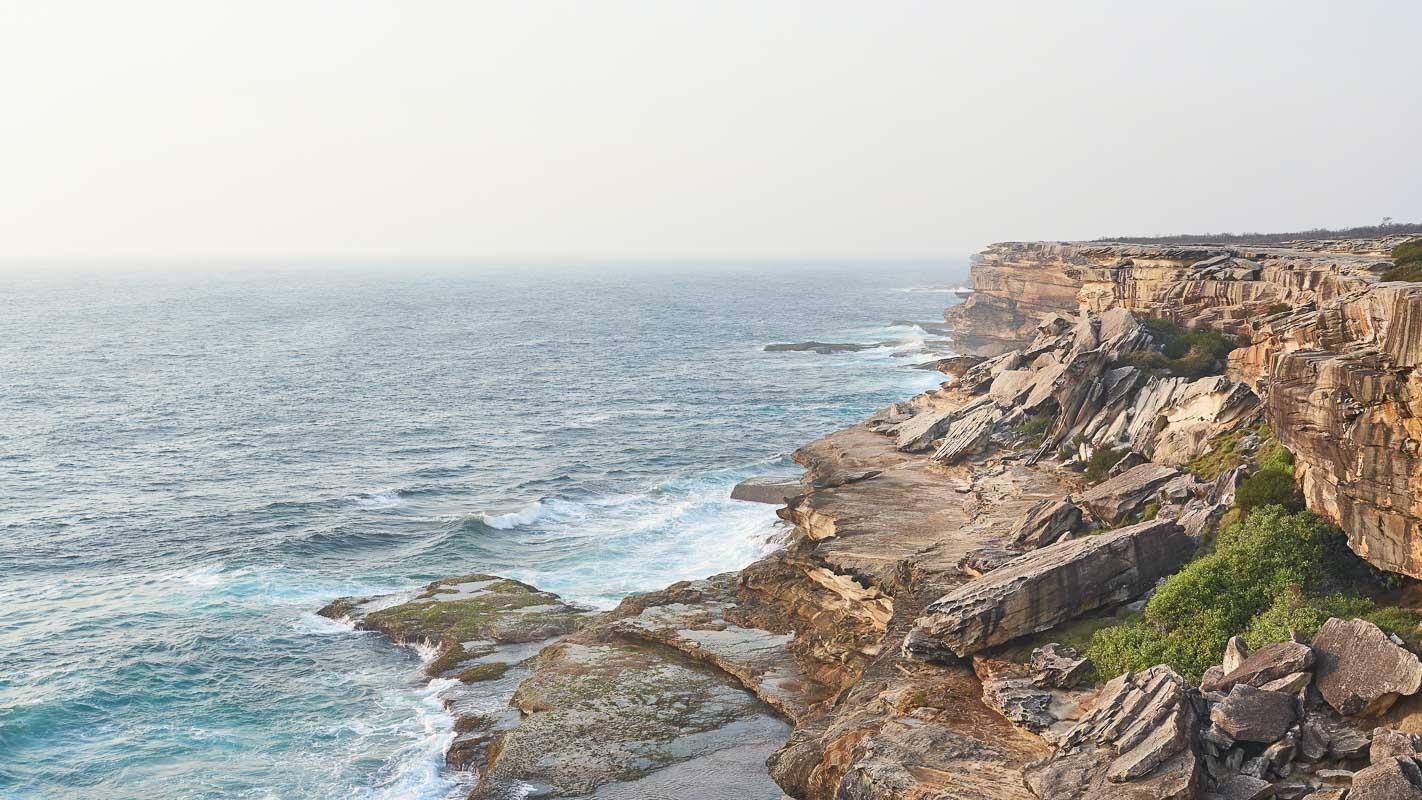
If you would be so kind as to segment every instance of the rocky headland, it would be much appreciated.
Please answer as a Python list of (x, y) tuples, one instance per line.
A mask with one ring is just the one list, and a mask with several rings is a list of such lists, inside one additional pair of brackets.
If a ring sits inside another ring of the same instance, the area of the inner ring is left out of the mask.
[[(1422, 799), (1422, 665), (1416, 656), (1422, 521), (1422, 398), (1412, 370), (1422, 356), (1422, 284), (1382, 280), (1404, 239), (1301, 242), (1269, 247), (1010, 242), (990, 247), (973, 262), (974, 295), (944, 315), (960, 356), (941, 360), (946, 383), (800, 448), (801, 481), (761, 480), (737, 488), (743, 500), (774, 503), (790, 530), (784, 548), (739, 571), (629, 597), (610, 612), (587, 612), (527, 585), (484, 574), (442, 580), (413, 595), (338, 600), (320, 612), (434, 651), (429, 676), (454, 680), (445, 697), (458, 722), (448, 764), (481, 776), (472, 798), (552, 797), (855, 800)], [(808, 343), (783, 349), (836, 351), (840, 346)]]

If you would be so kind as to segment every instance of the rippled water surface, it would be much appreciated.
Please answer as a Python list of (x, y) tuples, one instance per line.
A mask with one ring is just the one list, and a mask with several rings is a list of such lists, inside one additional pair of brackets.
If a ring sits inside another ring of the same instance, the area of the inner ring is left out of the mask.
[[(538, 268), (486, 271), (435, 268), (27, 275), (0, 287), (0, 798), (288, 798), (304, 800), (459, 797), (464, 785), (440, 768), (451, 722), (419, 674), (419, 655), (313, 615), (332, 597), (406, 589), (454, 572), (487, 571), (517, 577), (589, 605), (608, 606), (627, 593), (740, 567), (774, 545), (774, 509), (729, 501), (726, 493), (742, 476), (794, 471), (785, 457), (796, 445), (936, 382), (937, 374), (905, 367), (924, 355), (920, 329), (886, 324), (895, 319), (937, 319), (965, 271), (958, 264)], [(762, 343), (808, 339), (897, 343), (854, 354), (763, 353)]]

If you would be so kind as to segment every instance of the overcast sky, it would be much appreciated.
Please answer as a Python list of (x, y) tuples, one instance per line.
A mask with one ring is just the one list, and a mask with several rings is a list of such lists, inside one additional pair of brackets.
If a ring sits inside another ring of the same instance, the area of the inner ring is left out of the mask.
[(454, 2), (0, 0), (0, 259), (533, 259), (938, 258), (963, 255), (995, 240), (1373, 224), (1383, 217), (1422, 218), (1422, 2), (800, 2), (707, 0)]

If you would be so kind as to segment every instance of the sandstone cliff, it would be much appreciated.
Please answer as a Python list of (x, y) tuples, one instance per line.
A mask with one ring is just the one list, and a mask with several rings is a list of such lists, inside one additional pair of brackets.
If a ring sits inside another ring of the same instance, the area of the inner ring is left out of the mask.
[(961, 348), (989, 356), (1032, 343), (1044, 318), (1123, 307), (1139, 317), (1164, 317), (1185, 325), (1223, 330), (1249, 339), (1252, 345), (1232, 355), (1229, 376), (1248, 385), (1261, 400), (1272, 429), (1298, 457), (1301, 484), (1310, 508), (1343, 526), (1355, 551), (1381, 568), (1422, 578), (1422, 466), (1417, 457), (1422, 430), (1413, 369), (1422, 357), (1422, 285), (1380, 283), (1377, 277), (1391, 265), (1389, 251), (1408, 237), (1388, 239), (1298, 242), (1276, 247), (1199, 245), (1163, 247), (1104, 243), (1007, 243), (990, 246), (973, 264), (976, 294), (945, 314)]

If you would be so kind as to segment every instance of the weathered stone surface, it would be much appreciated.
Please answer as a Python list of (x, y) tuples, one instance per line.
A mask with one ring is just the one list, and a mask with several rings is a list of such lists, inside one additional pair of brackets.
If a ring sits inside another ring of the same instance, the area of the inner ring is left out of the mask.
[(1211, 709), (1210, 720), (1231, 738), (1237, 741), (1271, 743), (1279, 739), (1296, 720), (1293, 696), (1286, 694), (1261, 690), (1245, 684), (1238, 684), (1233, 687), (1223, 702), (1217, 704)]
[(1231, 372), (1247, 380), (1264, 399), (1269, 422), (1283, 444), (1295, 452), (1302, 491), (1310, 508), (1338, 523), (1347, 532), (1352, 550), (1384, 569), (1422, 577), (1422, 463), (1418, 446), (1422, 429), (1415, 369), (1422, 360), (1422, 285), (1411, 283), (1359, 283), (1347, 293), (1291, 315), (1261, 323), (1252, 347), (1231, 355)]
[(1394, 757), (1415, 758), (1416, 754), (1416, 744), (1412, 736), (1403, 732), (1380, 727), (1373, 730), (1369, 754), (1372, 763), (1376, 764), (1383, 760)]
[(1079, 502), (1098, 519), (1114, 524), (1144, 506), (1161, 486), (1179, 474), (1175, 468), (1159, 464), (1147, 463), (1139, 466), (1089, 489), (1080, 496)]
[(512, 702), (524, 715), (518, 726), (502, 735), (473, 798), (480, 800), (515, 796), (519, 786), (542, 786), (546, 797), (582, 797), (605, 785), (638, 780), (654, 770), (756, 742), (777, 743), (788, 734), (788, 726), (722, 673), (705, 669), (658, 647), (564, 642), (545, 649), (536, 659), (532, 674), (517, 690)]
[(1030, 663), (1033, 673), (1033, 682), (1039, 685), (1065, 689), (1075, 688), (1091, 674), (1093, 663), (1074, 649), (1055, 643), (1049, 643), (1033, 651), (1030, 657)]
[(1268, 691), (1282, 692), (1288, 694), (1295, 694), (1311, 683), (1314, 675), (1310, 672), (1296, 672), (1262, 684), (1258, 687)]
[(1422, 664), (1415, 655), (1392, 643), (1377, 626), (1363, 620), (1345, 621), (1333, 617), (1325, 623), (1314, 637), (1312, 644), (1316, 657), (1315, 684), (1325, 700), (1342, 714), (1379, 713), (1386, 710), (1399, 696), (1416, 694), (1422, 686)]
[[(1101, 243), (1006, 243), (989, 246), (972, 268), (976, 294), (944, 314), (954, 329), (957, 348), (991, 354), (1030, 345), (1039, 335), (1038, 321), (1058, 316), (1123, 307), (1140, 316), (1164, 316), (1189, 327), (1203, 327), (1252, 336), (1252, 346), (1232, 353), (1229, 378), (1247, 383), (1261, 399), (1270, 426), (1298, 458), (1298, 472), (1309, 508), (1342, 525), (1354, 550), (1382, 568), (1422, 576), (1422, 418), (1414, 369), (1422, 359), (1422, 284), (1377, 282), (1378, 265), (1405, 236), (1380, 239), (1289, 243), (1276, 246), (1156, 246)], [(1172, 445), (1153, 454), (1157, 460), (1178, 457)], [(1282, 303), (1294, 310), (1270, 314), (1270, 306)], [(1192, 265), (1221, 258), (1212, 268)]]
[(1358, 772), (1354, 775), (1347, 797), (1351, 800), (1422, 800), (1422, 772), (1412, 757), (1402, 758), (1385, 758)]
[[(1258, 688), (1294, 673), (1308, 671), (1314, 664), (1314, 655), (1311, 647), (1290, 641), (1268, 644), (1243, 660), (1238, 667), (1216, 681), (1202, 682), (1201, 687), (1203, 691), (1228, 691), (1237, 684), (1243, 683)], [(1225, 656), (1230, 659), (1228, 649)]]
[(1074, 532), (1080, 528), (1082, 521), (1082, 511), (1068, 498), (1048, 498), (1034, 505), (1029, 509), (1012, 534), (1012, 540), (1014, 545), (1024, 549), (1035, 549), (1055, 542), (1063, 536)]
[(504, 645), (540, 642), (570, 633), (589, 620), (588, 610), (564, 603), (558, 596), (513, 580), (480, 573), (434, 581), (412, 597), (340, 598), (317, 612), (333, 619), (349, 619), (357, 629), (377, 631), (400, 643), (434, 645), (439, 655), (427, 665), (427, 672), (433, 676), (457, 674), (462, 668), (482, 663)]
[(732, 490), (730, 497), (736, 500), (781, 505), (804, 492), (799, 478), (773, 476), (775, 477), (753, 477), (740, 482)]
[(907, 421), (898, 426), (896, 445), (901, 451), (914, 452), (926, 449), (942, 434), (952, 420), (954, 411), (931, 409), (920, 412)]
[(1273, 796), (1274, 788), (1272, 784), (1262, 779), (1246, 775), (1235, 775), (1228, 778), (1219, 785), (1216, 792), (1223, 800), (1261, 800)]
[(1095, 609), (1123, 603), (1149, 589), (1161, 577), (1174, 571), (1188, 558), (1194, 546), (1178, 525), (1169, 521), (1150, 521), (1094, 536), (1055, 544), (1026, 554), (934, 602), (916, 622), (903, 647), (909, 654), (931, 660), (957, 655), (961, 657), (1026, 634), (1038, 632)]

